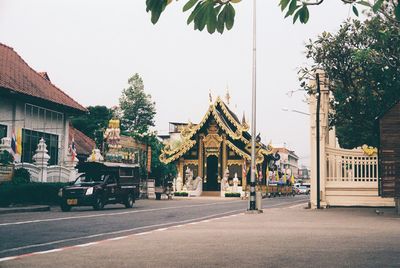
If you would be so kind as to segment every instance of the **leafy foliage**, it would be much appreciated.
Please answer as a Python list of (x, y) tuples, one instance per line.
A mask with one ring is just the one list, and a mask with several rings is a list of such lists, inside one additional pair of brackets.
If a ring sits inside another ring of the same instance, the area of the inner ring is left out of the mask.
[(240, 193), (232, 192), (226, 192), (225, 195), (225, 197), (240, 197)]
[(31, 176), (28, 170), (24, 168), (19, 168), (15, 170), (12, 178), (12, 182), (15, 184), (25, 184), (30, 183), (31, 177)]
[(154, 126), (154, 117), (156, 113), (155, 106), (155, 102), (152, 102), (151, 95), (145, 93), (144, 88), (143, 81), (141, 77), (137, 73), (128, 79), (129, 87), (123, 90), (120, 99), (119, 98), (121, 113), (122, 111), (121, 126), (122, 131), (135, 137), (145, 134), (148, 130), (150, 126)]
[(188, 192), (174, 192), (174, 196), (188, 196)]
[(14, 162), (14, 158), (13, 155), (6, 150), (2, 150), (4, 151), (0, 151), (0, 164), (4, 165), (8, 165)]
[[(217, 31), (222, 34), (225, 29), (230, 30), (234, 26), (235, 10), (231, 3), (238, 3), (242, 0), (188, 0), (183, 8), (183, 12), (192, 10), (187, 20), (187, 25), (193, 23), (195, 30), (203, 31), (206, 27), (209, 33), (211, 34)], [(165, 9), (168, 4), (172, 2), (171, 0), (146, 0), (146, 10), (147, 12), (151, 11), (151, 20), (153, 24), (157, 23), (161, 14)]]
[[(235, 14), (235, 9), (232, 4), (240, 3), (242, 0), (185, 0), (185, 4), (183, 8), (183, 12), (192, 10), (187, 20), (187, 24), (193, 23), (195, 30), (203, 31), (206, 28), (211, 35), (216, 30), (222, 34), (224, 29), (231, 30), (234, 24)], [(400, 22), (400, 5), (398, 1), (384, 0), (336, 0), (347, 4), (351, 4), (353, 12), (358, 17), (359, 13), (357, 6), (362, 6), (370, 9), (374, 12), (388, 14), (396, 20)], [(304, 24), (308, 22), (310, 15), (309, 6), (322, 4), (325, 0), (279, 0), (279, 4), (282, 12), (285, 12), (285, 18), (292, 16), (294, 22), (299, 21)], [(173, 0), (146, 0), (146, 11), (151, 13), (151, 20), (153, 24), (157, 23), (162, 13)]]
[(0, 186), (0, 206), (7, 206), (17, 204), (40, 204), (55, 205), (59, 203), (59, 199), (58, 194), (59, 189), (68, 184), (65, 183), (30, 183), (24, 184), (2, 183)]
[(89, 112), (83, 115), (73, 117), (71, 121), (73, 126), (81, 131), (90, 138), (94, 139), (98, 148), (101, 148), (102, 143), (103, 139), (103, 131), (107, 128), (108, 122), (111, 119), (113, 114), (111, 109), (110, 109), (105, 106), (89, 106), (87, 108)]
[(162, 142), (158, 138), (155, 133), (150, 133), (141, 139), (145, 142), (150, 146), (152, 151), (151, 160), (151, 173), (148, 175), (152, 178), (156, 179), (156, 185), (166, 185), (166, 183), (174, 177), (175, 177), (177, 173), (175, 164), (165, 164), (160, 161), (159, 157), (164, 146)]
[(353, 148), (365, 144), (373, 146), (378, 146), (378, 131), (375, 119), (400, 99), (400, 26), (394, 21), (381, 16), (377, 16), (362, 23), (356, 20), (344, 23), (338, 32), (334, 34), (324, 32), (315, 40), (306, 45), (308, 58), (314, 62), (311, 68), (306, 67), (302, 68), (301, 73), (302, 86), (311, 92), (315, 89), (309, 88), (306, 83), (316, 69), (323, 69), (329, 78), (329, 87), (333, 93), (334, 99), (331, 104), (334, 111), (330, 116), (330, 125), (336, 127), (336, 132), (340, 145), (344, 148)]

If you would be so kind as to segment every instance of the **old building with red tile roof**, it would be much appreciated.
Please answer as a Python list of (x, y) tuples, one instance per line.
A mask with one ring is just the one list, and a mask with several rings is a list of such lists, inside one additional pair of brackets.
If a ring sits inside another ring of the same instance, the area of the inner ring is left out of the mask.
[(47, 73), (39, 73), (34, 70), (10, 47), (0, 43), (0, 94), (5, 95), (9, 94), (14, 95), (20, 95), (24, 97), (29, 98), (33, 101), (38, 101), (45, 102), (61, 109), (65, 109), (73, 111), (84, 112), (87, 110), (86, 109), (60, 89), (51, 83)]
[[(38, 72), (29, 66), (14, 49), (6, 45), (0, 43), (0, 139), (4, 137), (13, 138), (15, 145), (15, 154), (17, 162), (26, 162), (31, 163), (39, 141), (42, 137), (47, 145), (47, 149), (50, 156), (49, 165), (63, 165), (68, 155), (69, 139), (69, 126), (70, 116), (87, 112), (86, 108), (64, 92), (50, 81), (49, 75), (45, 72)], [(93, 144), (89, 142), (90, 146)]]

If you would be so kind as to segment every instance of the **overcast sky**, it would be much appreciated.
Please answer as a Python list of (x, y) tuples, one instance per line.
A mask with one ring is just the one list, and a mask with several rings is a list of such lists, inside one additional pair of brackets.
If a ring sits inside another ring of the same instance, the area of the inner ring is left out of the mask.
[[(208, 93), (211, 89), (213, 97), (224, 96), (228, 86), (231, 97), (230, 107), (241, 117), (244, 111), (249, 122), (251, 113), (252, 27), (252, 1), (246, 0), (236, 5), (236, 18), (234, 28), (223, 35), (194, 31), (192, 25), (186, 26), (187, 14), (181, 12), (184, 0), (171, 3), (156, 26), (151, 24), (149, 15), (145, 10), (145, 0), (122, 0), (118, 1), (82, 0), (57, 1), (53, 0), (0, 0), (0, 42), (10, 46), (36, 71), (47, 71), (52, 82), (84, 106), (95, 105), (105, 105), (109, 107), (117, 105), (122, 89), (126, 87), (128, 78), (138, 72), (144, 80), (145, 89), (156, 103), (156, 129), (161, 133), (168, 132), (168, 121), (199, 122), (208, 108)], [(296, 151), (302, 163), (309, 164), (310, 151), (309, 134), (309, 116), (281, 110), (285, 108), (308, 112), (308, 105), (303, 102), (305, 94), (298, 92), (289, 97), (287, 91), (298, 89), (297, 70), (306, 63), (304, 43), (310, 38), (314, 38), (323, 31), (336, 31), (342, 21), (351, 16), (350, 6), (344, 5), (338, 0), (325, 1), (323, 5), (311, 9), (311, 17), (308, 25), (292, 24), (291, 18), (285, 19), (278, 6), (278, 0), (259, 0), (257, 15), (257, 129), (265, 143), (286, 144), (288, 148)]]

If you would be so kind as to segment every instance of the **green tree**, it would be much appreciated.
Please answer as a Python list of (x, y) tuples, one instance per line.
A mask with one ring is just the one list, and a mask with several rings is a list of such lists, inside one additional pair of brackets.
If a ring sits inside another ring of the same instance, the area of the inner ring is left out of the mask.
[[(235, 13), (235, 9), (233, 5), (242, 1), (240, 0), (184, 0), (185, 4), (183, 8), (183, 12), (192, 10), (187, 20), (188, 25), (193, 23), (195, 30), (201, 31), (206, 28), (210, 35), (216, 31), (222, 34), (225, 29), (229, 30), (234, 26)], [(359, 16), (358, 6), (366, 7), (370, 9), (374, 12), (380, 12), (384, 14), (388, 14), (396, 20), (400, 22), (400, 6), (397, 0), (337, 0), (347, 4), (352, 5), (352, 9), (355, 15)], [(299, 21), (304, 24), (308, 22), (309, 16), (309, 6), (321, 5), (325, 0), (279, 0), (279, 4), (281, 11), (285, 13), (285, 18), (293, 16), (293, 23)], [(146, 0), (146, 11), (151, 13), (151, 20), (153, 24), (157, 23), (162, 13), (169, 4), (173, 2), (172, 0)]]
[(106, 129), (108, 125), (108, 121), (112, 118), (113, 114), (111, 109), (110, 109), (105, 106), (90, 106), (86, 108), (88, 109), (88, 113), (78, 116), (73, 117), (71, 121), (73, 126), (82, 132), (89, 137), (95, 140), (97, 146), (100, 148), (103, 140), (103, 133), (105, 129)]
[(151, 99), (151, 95), (145, 93), (144, 88), (143, 81), (141, 77), (137, 73), (128, 80), (129, 87), (123, 90), (121, 96), (119, 100), (120, 104), (120, 108), (122, 113), (121, 123), (121, 127), (122, 131), (135, 137), (143, 135), (149, 130), (149, 127), (154, 126), (154, 117), (156, 113), (155, 107), (155, 103)]
[(160, 161), (159, 157), (164, 146), (155, 133), (152, 133), (145, 137), (145, 138), (152, 151), (151, 164), (151, 171), (150, 178), (156, 179), (156, 184), (159, 185), (163, 183), (167, 183), (167, 180), (171, 179), (176, 176), (177, 173), (175, 164), (165, 164)]
[(311, 78), (316, 69), (324, 70), (329, 79), (329, 87), (332, 92), (334, 99), (331, 104), (334, 111), (330, 116), (330, 125), (336, 127), (336, 132), (340, 145), (344, 148), (353, 148), (365, 144), (378, 146), (378, 131), (375, 119), (400, 99), (400, 28), (395, 22), (382, 16), (376, 16), (362, 23), (356, 20), (345, 22), (337, 33), (333, 34), (325, 32), (315, 40), (306, 45), (307, 50), (306, 56), (313, 61), (312, 65), (301, 69), (302, 86), (311, 92), (315, 89), (308, 88), (306, 81)]

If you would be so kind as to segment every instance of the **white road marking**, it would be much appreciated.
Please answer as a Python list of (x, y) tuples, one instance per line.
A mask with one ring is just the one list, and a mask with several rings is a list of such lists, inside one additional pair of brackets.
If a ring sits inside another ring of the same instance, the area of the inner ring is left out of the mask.
[(302, 206), (309, 204), (306, 202), (307, 203), (303, 203), (295, 205), (288, 207), (288, 209), (290, 209)]
[(159, 231), (157, 232), (168, 230), (168, 228), (159, 228), (161, 229), (157, 229), (154, 231)]
[(151, 231), (149, 232), (145, 232), (134, 234), (136, 236), (140, 236), (145, 235), (153, 233)]
[(63, 250), (63, 248), (58, 248), (56, 249), (49, 250), (37, 252), (33, 253), (35, 254), (39, 254), (37, 255), (44, 254), (58, 252)]
[(121, 237), (117, 237), (108, 239), (110, 241), (115, 241), (124, 239), (130, 237), (128, 236), (119, 236)]
[(168, 226), (176, 224), (180, 224), (182, 225), (194, 221), (200, 221), (204, 219), (215, 217), (222, 215), (233, 213), (238, 211), (242, 211), (244, 209), (229, 211), (222, 213), (210, 215), (198, 218), (190, 219), (181, 221), (164, 223), (158, 224), (139, 227), (110, 232), (96, 234), (85, 236), (60, 240), (49, 242), (37, 244), (28, 245), (20, 247), (8, 249), (0, 251), (2, 253), (20, 250), (44, 246), (74, 241), (85, 239), (94, 238), (108, 235), (112, 235), (130, 232), (138, 231), (138, 230), (155, 228), (159, 227)]
[(228, 204), (242, 202), (242, 201), (238, 200), (240, 201), (223, 202), (219, 202), (204, 204), (193, 205), (179, 206), (170, 207), (153, 209), (137, 210), (112, 213), (92, 214), (91, 215), (75, 216), (55, 218), (51, 218), (38, 220), (33, 220), (16, 222), (0, 223), (0, 226), (21, 225), (22, 224), (38, 223), (45, 222), (58, 221), (89, 218), (103, 217), (119, 215), (133, 214), (136, 213), (149, 212), (165, 210), (176, 209), (187, 208), (207, 206), (211, 206), (221, 204)]
[(88, 243), (77, 245), (74, 247), (86, 247), (94, 245), (99, 244), (99, 242), (92, 242)]
[(0, 262), (8, 261), (9, 260), (13, 260), (18, 258), (18, 256), (12, 256), (14, 257), (10, 257), (0, 258)]
[[(164, 226), (168, 225), (179, 224), (170, 227), (182, 227), (189, 223), (194, 222), (198, 222), (194, 224), (196, 224), (202, 221), (206, 220), (210, 221), (215, 220), (226, 218), (228, 216), (223, 216), (219, 217), (217, 216), (224, 215), (234, 213), (240, 211), (241, 213), (243, 209), (234, 210), (225, 212), (192, 219), (185, 220), (176, 222), (172, 222), (160, 224), (139, 227), (111, 232), (97, 234), (86, 236), (66, 239), (44, 243), (28, 245), (20, 247), (8, 249), (0, 251), (0, 253), (10, 252), (15, 251), (32, 248), (43, 246), (47, 246), (62, 243), (103, 236), (123, 233), (135, 231), (142, 229), (147, 229), (151, 228)], [(10, 257), (0, 258), (0, 262), (15, 259), (24, 256), (30, 256), (34, 254), (38, 254), (38, 252), (16, 256)], [(298, 199), (297, 201), (280, 203), (280, 204), (271, 205), (267, 208), (285, 205), (289, 204), (298, 203)], [(79, 245), (81, 246), (84, 245), (88, 246), (100, 243), (99, 241), (97, 242), (93, 242)], [(133, 234), (138, 236), (151, 233), (154, 231), (148, 231), (150, 232), (145, 232)], [(66, 248), (72, 248), (71, 247), (57, 248), (54, 252), (62, 250)], [(111, 240), (107, 239), (103, 241)], [(52, 252), (49, 250), (46, 252)], [(77, 247), (76, 245), (72, 247)], [(243, 214), (239, 213), (238, 215)], [(122, 237), (124, 238), (128, 236)]]

